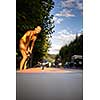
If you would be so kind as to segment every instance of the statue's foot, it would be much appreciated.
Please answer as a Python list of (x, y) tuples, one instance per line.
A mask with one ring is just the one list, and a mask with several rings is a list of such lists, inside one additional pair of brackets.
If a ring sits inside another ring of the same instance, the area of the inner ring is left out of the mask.
[(23, 69), (20, 69), (20, 73), (22, 70)]

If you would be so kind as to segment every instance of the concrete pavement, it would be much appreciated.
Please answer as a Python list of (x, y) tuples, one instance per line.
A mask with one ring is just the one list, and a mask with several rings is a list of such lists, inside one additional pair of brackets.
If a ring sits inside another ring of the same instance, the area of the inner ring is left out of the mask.
[[(40, 72), (39, 73), (39, 69), (37, 69), (38, 71), (36, 73), (32, 73), (32, 70), (29, 74), (29, 72), (25, 73), (27, 72), (19, 72), (17, 71), (16, 77), (17, 85), (16, 83), (17, 88), (16, 86), (17, 91), (16, 94), (17, 100), (83, 100), (83, 75), (82, 70), (77, 70), (73, 71), (73, 70), (68, 71), (64, 70), (66, 71), (62, 70), (60, 73), (60, 69), (50, 69), (55, 73), (47, 72), (46, 71), (47, 69), (44, 70), (44, 72)], [(59, 72), (57, 72), (53, 71), (55, 70)]]

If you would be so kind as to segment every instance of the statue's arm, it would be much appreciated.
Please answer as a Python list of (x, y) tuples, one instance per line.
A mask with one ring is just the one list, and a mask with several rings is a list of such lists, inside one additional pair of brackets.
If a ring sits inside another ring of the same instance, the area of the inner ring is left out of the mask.
[(37, 38), (38, 37), (34, 36), (32, 38), (32, 43), (30, 48), (30, 52), (31, 54), (34, 46), (34, 44), (35, 42)]

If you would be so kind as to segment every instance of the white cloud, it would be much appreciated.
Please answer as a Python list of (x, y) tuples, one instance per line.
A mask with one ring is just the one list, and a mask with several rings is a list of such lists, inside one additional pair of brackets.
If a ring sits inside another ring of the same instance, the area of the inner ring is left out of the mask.
[(58, 54), (60, 49), (61, 49), (61, 45), (54, 44), (53, 43), (51, 48), (49, 48), (49, 53), (52, 54)]
[(61, 0), (61, 7), (64, 9), (68, 9), (66, 10), (71, 9), (73, 8), (79, 10), (82, 14), (83, 8), (83, 0)]
[(60, 31), (59, 30), (58, 34), (69, 34), (70, 32), (68, 30), (64, 29)]
[(63, 18), (53, 17), (53, 22), (54, 20), (55, 24), (60, 24), (63, 20)]
[(63, 34), (58, 35), (60, 36), (53, 37), (56, 39), (61, 42), (62, 45), (68, 44), (67, 45), (72, 41), (75, 39), (76, 35), (77, 34), (69, 34), (71, 33), (67, 34), (61, 33)]
[(75, 4), (75, 0), (65, 0), (61, 1), (61, 6), (65, 8), (70, 8), (74, 6)]
[(72, 11), (67, 9), (63, 9), (63, 10), (56, 14), (55, 15), (55, 16), (62, 17), (62, 16), (67, 17), (74, 17), (75, 16), (72, 12)]

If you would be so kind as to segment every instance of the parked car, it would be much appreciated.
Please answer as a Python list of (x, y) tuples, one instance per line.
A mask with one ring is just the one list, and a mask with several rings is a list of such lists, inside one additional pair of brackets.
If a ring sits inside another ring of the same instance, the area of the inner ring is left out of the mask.
[(69, 62), (67, 62), (64, 64), (64, 68), (70, 68)]
[(75, 66), (77, 68), (83, 68), (83, 56), (81, 55), (73, 55), (71, 59), (71, 62), (73, 62), (73, 66)]

